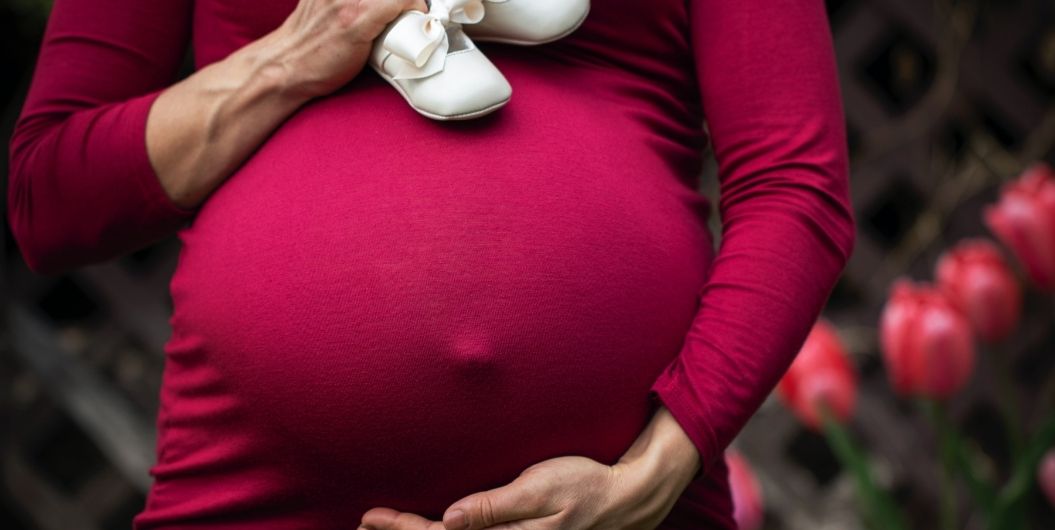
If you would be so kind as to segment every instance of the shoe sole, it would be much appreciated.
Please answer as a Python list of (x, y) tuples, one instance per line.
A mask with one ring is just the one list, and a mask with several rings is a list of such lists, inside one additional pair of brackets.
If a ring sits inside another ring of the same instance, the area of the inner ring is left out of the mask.
[(524, 46), (531, 46), (551, 43), (562, 39), (575, 32), (584, 22), (590, 13), (593, 4), (591, 4), (581, 18), (568, 30), (554, 37), (541, 41), (527, 41), (514, 39), (510, 39), (498, 37), (478, 37), (468, 36), (475, 42), (490, 42), (515, 45)]
[(422, 115), (429, 118), (440, 121), (448, 121), (467, 120), (483, 116), (491, 113), (506, 105), (511, 100), (511, 96), (493, 105), (466, 113), (451, 115), (441, 115), (428, 112), (415, 106), (409, 96), (399, 84), (389, 75), (383, 72), (378, 68), (371, 65), (371, 68), (376, 72), (398, 92), (412, 109)]

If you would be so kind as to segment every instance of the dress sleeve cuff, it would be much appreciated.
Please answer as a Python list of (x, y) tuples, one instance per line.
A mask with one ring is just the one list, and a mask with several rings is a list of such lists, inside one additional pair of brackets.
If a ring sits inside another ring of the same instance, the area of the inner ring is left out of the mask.
[(665, 406), (693, 443), (700, 455), (700, 468), (693, 480), (707, 473), (721, 455), (721, 450), (717, 446), (714, 433), (707, 421), (706, 411), (701, 409), (701, 399), (695, 395), (691, 382), (686, 378), (682, 363), (682, 353), (671, 362), (651, 386), (649, 397), (655, 404)]
[(134, 146), (130, 154), (135, 178), (143, 200), (164, 218), (170, 218), (174, 222), (181, 222), (195, 215), (198, 208), (185, 208), (173, 202), (161, 184), (160, 179), (149, 158), (146, 140), (146, 126), (150, 110), (154, 102), (160, 95), (164, 89), (159, 89), (129, 101), (126, 111), (130, 118), (120, 132), (124, 136), (122, 145)]

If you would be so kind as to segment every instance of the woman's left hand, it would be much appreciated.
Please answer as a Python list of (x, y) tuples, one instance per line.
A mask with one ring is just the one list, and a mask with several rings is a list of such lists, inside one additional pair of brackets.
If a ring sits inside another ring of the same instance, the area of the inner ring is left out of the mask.
[(584, 457), (565, 456), (547, 460), (529, 467), (508, 485), (467, 496), (451, 505), (446, 511), (442, 522), (428, 520), (415, 514), (399, 512), (389, 508), (374, 508), (364, 514), (361, 528), (373, 530), (471, 530), (494, 529), (543, 530), (630, 529), (653, 530), (664, 519), (699, 467), (699, 455), (665, 408), (661, 408), (627, 453), (612, 467)]

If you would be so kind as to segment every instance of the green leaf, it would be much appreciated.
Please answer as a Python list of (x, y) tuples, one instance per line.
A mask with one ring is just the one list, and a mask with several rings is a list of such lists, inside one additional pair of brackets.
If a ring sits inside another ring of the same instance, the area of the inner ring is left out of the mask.
[(865, 457), (860, 449), (854, 443), (848, 432), (832, 415), (825, 407), (821, 407), (824, 433), (830, 446), (838, 459), (854, 476), (859, 498), (868, 526), (880, 530), (908, 530), (904, 516), (897, 507), (892, 498), (876, 485)]

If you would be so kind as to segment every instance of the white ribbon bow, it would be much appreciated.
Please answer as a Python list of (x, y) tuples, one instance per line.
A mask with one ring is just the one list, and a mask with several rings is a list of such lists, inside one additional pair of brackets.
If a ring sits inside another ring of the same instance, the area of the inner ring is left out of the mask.
[(393, 25), (384, 38), (381, 48), (391, 54), (380, 61), (394, 79), (416, 79), (430, 76), (443, 70), (449, 45), (446, 29), (451, 23), (472, 24), (479, 22), (484, 16), (483, 0), (432, 0), (429, 12), (413, 11), (405, 12)]

